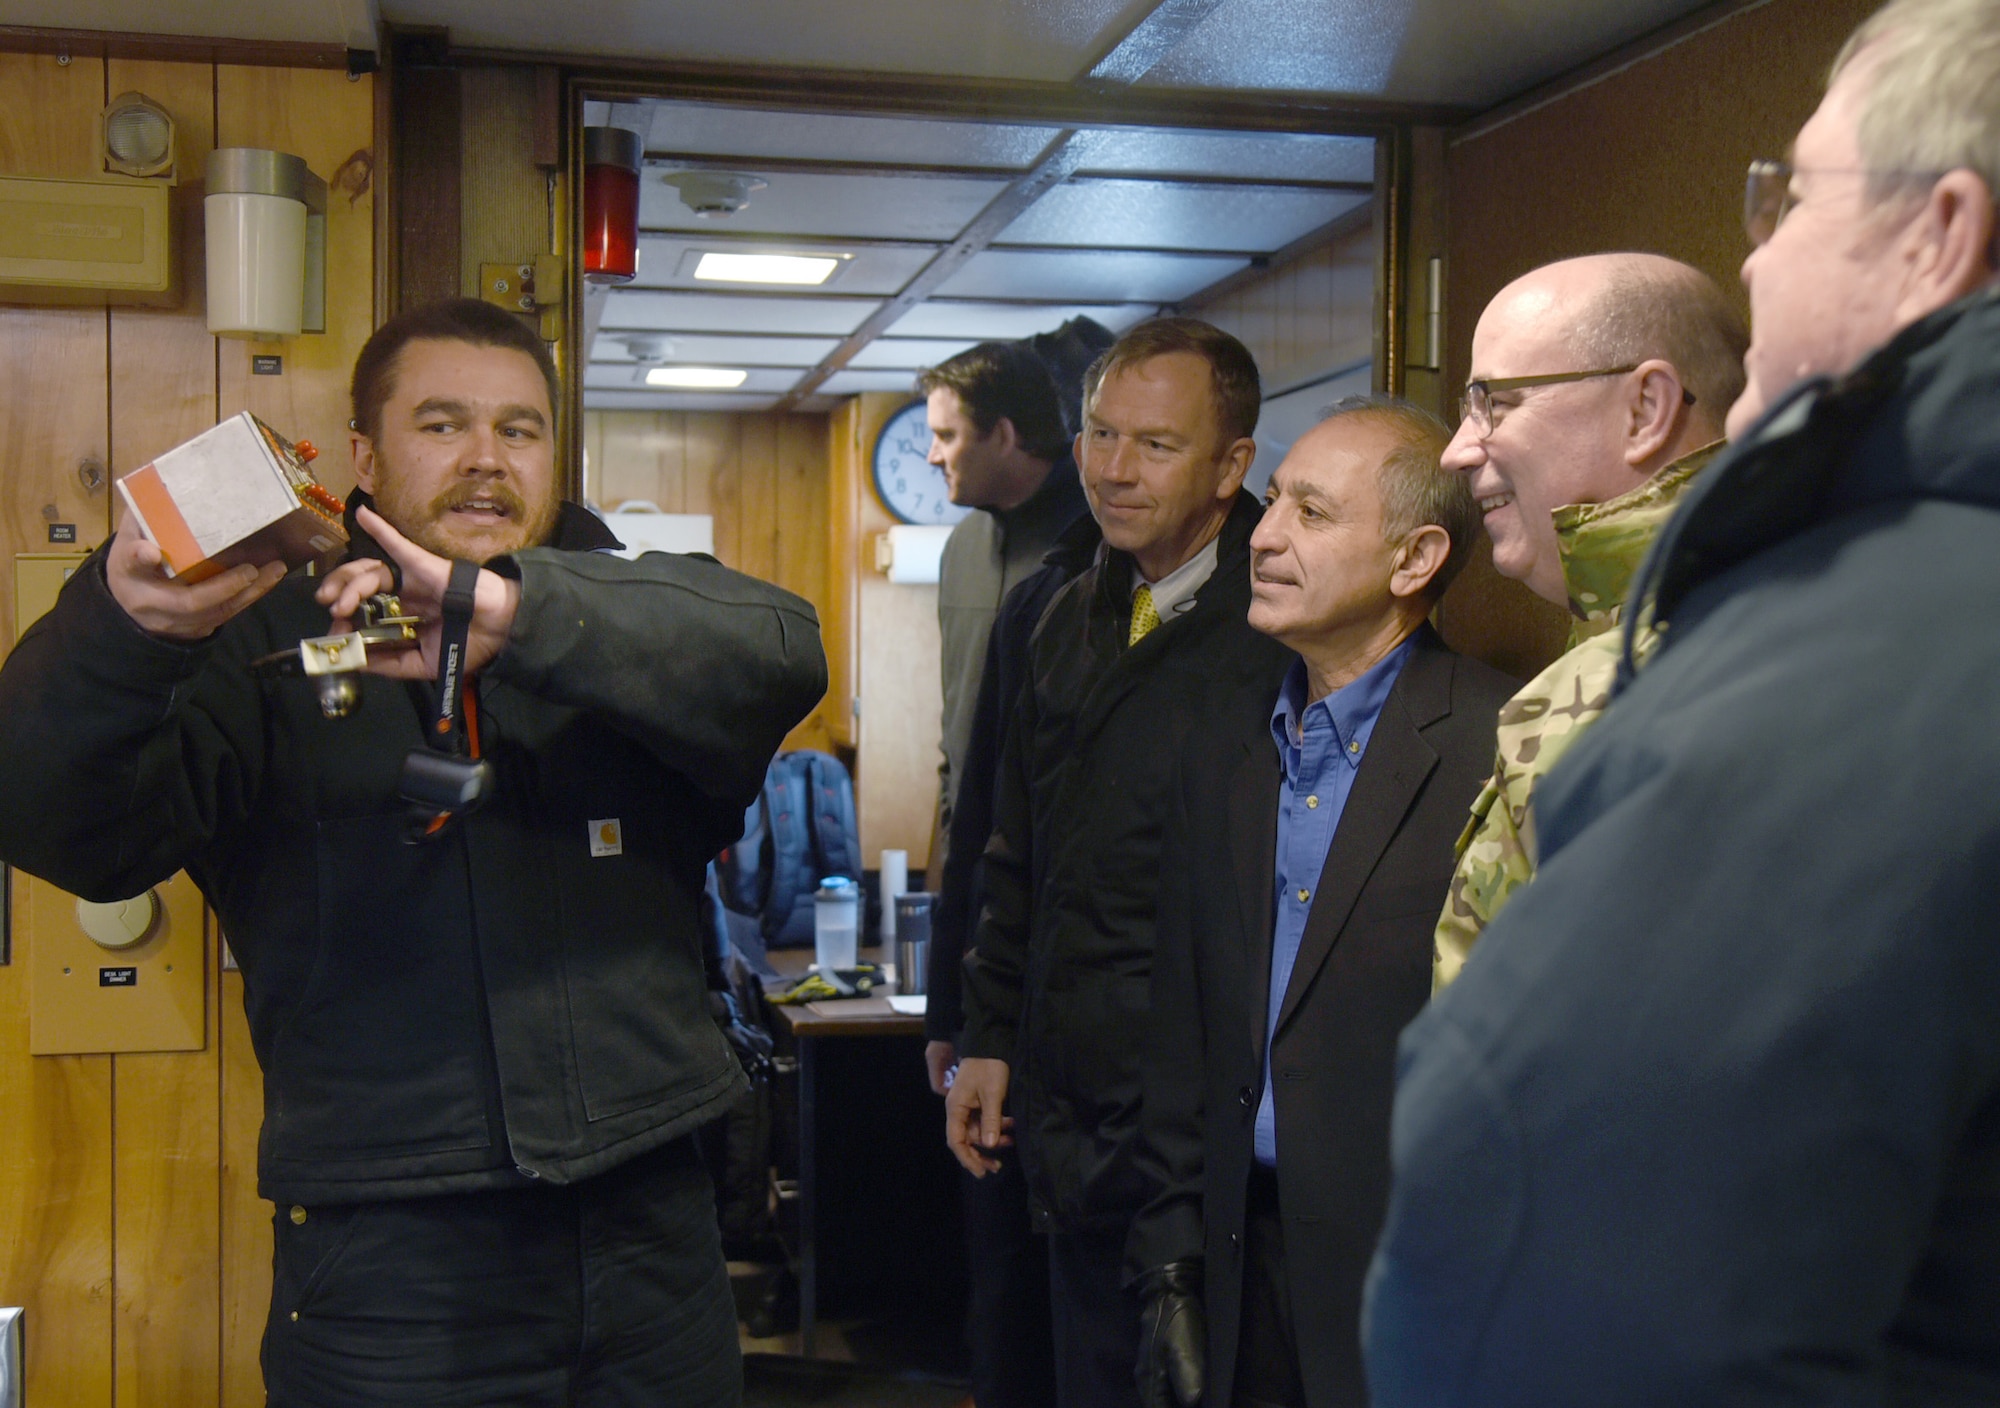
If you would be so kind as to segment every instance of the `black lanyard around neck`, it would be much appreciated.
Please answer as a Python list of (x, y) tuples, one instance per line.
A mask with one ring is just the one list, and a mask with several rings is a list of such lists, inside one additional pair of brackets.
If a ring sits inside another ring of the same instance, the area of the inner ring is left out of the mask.
[(480, 568), (478, 564), (454, 560), (441, 603), (439, 666), (433, 708), (425, 739), (433, 749), (461, 756), (467, 751), (461, 710), (464, 670)]

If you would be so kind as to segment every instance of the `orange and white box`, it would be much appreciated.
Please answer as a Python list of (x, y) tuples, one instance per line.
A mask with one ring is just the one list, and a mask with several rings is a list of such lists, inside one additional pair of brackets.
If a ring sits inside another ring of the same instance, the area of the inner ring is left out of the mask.
[(245, 562), (259, 566), (280, 559), (292, 568), (314, 561), (323, 572), (338, 562), (348, 542), (336, 498), (316, 482), (307, 466), (313, 452), (308, 444), (293, 445), (246, 411), (222, 423), (117, 480), (119, 492), (143, 534), (159, 546), (170, 575), (194, 583)]

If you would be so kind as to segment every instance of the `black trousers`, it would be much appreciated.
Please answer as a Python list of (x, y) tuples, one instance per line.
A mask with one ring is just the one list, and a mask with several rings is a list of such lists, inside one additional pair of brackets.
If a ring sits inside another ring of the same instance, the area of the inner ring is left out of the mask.
[(272, 1305), (262, 1350), (270, 1408), (358, 1408), (362, 1405), (550, 1405), (727, 1408), (740, 1402), (743, 1381), (734, 1310), (721, 1252), (711, 1183), (690, 1137), (673, 1143), (581, 1184), (277, 1211)]
[(1252, 1161), (1245, 1217), (1243, 1291), (1233, 1392), (1234, 1408), (1306, 1408), (1286, 1271), (1276, 1172)]
[(969, 1285), (967, 1336), (976, 1408), (1049, 1408), (1056, 1402), (1048, 1255), (1046, 1240), (1031, 1229), (1027, 1185), (1018, 1158), (1007, 1157), (998, 1171), (979, 1178), (962, 1174)]
[(1048, 1241), (1058, 1408), (1139, 1408), (1136, 1367), (1140, 1330), (1140, 1303), (1122, 1287), (1125, 1233), (1049, 1233)]

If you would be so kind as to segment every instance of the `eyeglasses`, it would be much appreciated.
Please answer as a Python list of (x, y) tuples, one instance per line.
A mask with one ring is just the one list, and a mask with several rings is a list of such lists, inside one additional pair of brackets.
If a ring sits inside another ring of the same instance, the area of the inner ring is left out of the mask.
[[(1744, 206), (1745, 231), (1754, 246), (1761, 246), (1768, 241), (1798, 200), (1791, 190), (1792, 178), (1802, 173), (1786, 160), (1758, 160), (1750, 163), (1746, 182)], [(1906, 181), (1933, 181), (1946, 173), (1926, 170), (1873, 170), (1812, 168), (1810, 175), (1856, 175), (1874, 178), (1899, 178)]]
[[(1469, 422), (1480, 436), (1490, 435), (1499, 422), (1491, 398), (1496, 394), (1542, 386), (1568, 383), (1627, 374), (1636, 370), (1639, 364), (1629, 364), (1607, 369), (1495, 379), (1482, 379), (1468, 382), (1459, 404), (1461, 422)], [(1683, 405), (1692, 406), (1696, 399), (1692, 392), (1682, 388)]]
[(1790, 186), (1795, 170), (1789, 162), (1776, 160), (1754, 160), (1748, 166), (1743, 213), (1745, 232), (1753, 246), (1761, 246), (1768, 241), (1796, 202)]

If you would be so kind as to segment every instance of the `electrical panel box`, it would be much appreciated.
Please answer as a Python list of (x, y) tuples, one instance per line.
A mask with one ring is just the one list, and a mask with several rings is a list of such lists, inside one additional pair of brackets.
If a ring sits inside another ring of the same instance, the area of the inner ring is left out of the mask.
[[(198, 1050), (206, 1046), (206, 950), (202, 896), (186, 874), (179, 874), (142, 894), (113, 904), (90, 904), (36, 877), (20, 874), (14, 887), (16, 956), (28, 969), (30, 1050), (35, 1055)], [(16, 638), (52, 607), (62, 586), (86, 558), (85, 554), (23, 554), (16, 559)]]
[(0, 177), (0, 302), (55, 304), (177, 306), (180, 300), (178, 262), (174, 256), (172, 188), (160, 181), (108, 176), (89, 179)]

